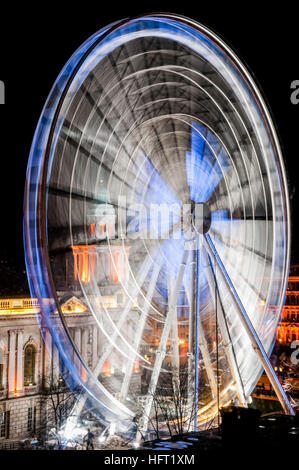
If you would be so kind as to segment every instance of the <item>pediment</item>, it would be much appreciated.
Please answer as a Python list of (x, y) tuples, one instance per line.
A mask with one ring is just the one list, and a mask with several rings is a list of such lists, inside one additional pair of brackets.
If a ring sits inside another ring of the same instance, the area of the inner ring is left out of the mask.
[(73, 296), (61, 305), (61, 307), (62, 313), (67, 314), (74, 314), (83, 313), (87, 311), (87, 308), (85, 304), (80, 300), (77, 297)]

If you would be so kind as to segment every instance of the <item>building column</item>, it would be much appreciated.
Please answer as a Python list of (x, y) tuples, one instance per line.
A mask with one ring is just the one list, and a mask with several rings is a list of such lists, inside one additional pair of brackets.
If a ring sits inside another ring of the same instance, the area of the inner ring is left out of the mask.
[(74, 262), (74, 280), (77, 281), (78, 279), (78, 257), (77, 253), (73, 250)]
[(88, 328), (83, 328), (82, 332), (81, 347), (81, 354), (83, 359), (86, 363), (86, 365), (88, 361), (87, 352), (87, 346), (88, 342), (89, 330)]
[(16, 368), (16, 330), (9, 330), (9, 354), (8, 375), (8, 391), (9, 395), (14, 394), (15, 390), (15, 386), (16, 374), (15, 376)]
[(82, 281), (83, 264), (84, 260), (83, 255), (80, 251), (78, 254), (78, 278)]
[(24, 367), (24, 362), (23, 357), (24, 359), (23, 350), (23, 334), (24, 330), (20, 329), (19, 331), (18, 329), (17, 346), (17, 373), (16, 388), (16, 392), (19, 394), (23, 393), (23, 387)]
[[(75, 330), (74, 336), (74, 340), (75, 344), (77, 347), (78, 352), (81, 354), (81, 328), (76, 327)], [(74, 353), (75, 361), (74, 361), (79, 371), (80, 374), (81, 372), (80, 361), (77, 356), (75, 352)]]
[[(81, 351), (82, 357), (85, 362), (87, 365), (88, 366), (87, 346), (88, 342), (89, 330), (88, 328), (83, 328), (82, 333), (81, 347)], [(85, 369), (83, 365), (81, 365), (80, 374), (84, 383), (87, 379), (87, 374)]]
[(4, 363), (3, 364), (3, 388), (4, 390), (8, 390), (8, 371), (9, 357), (9, 353), (8, 346), (3, 356)]
[(59, 353), (57, 348), (56, 345), (53, 344), (53, 351), (52, 355), (53, 361), (52, 366), (53, 364), (53, 384), (54, 386), (57, 385), (59, 378)]
[(79, 352), (81, 353), (81, 328), (76, 327), (75, 329), (74, 340), (75, 343)]
[(98, 343), (97, 338), (98, 340), (98, 334), (97, 330), (98, 330), (97, 326), (93, 326), (92, 335), (92, 368), (95, 368), (96, 366), (97, 361), (98, 357), (98, 352), (97, 347), (98, 349)]
[(102, 339), (101, 336), (102, 334), (100, 328), (97, 328), (97, 357), (99, 357), (102, 353), (102, 347), (103, 341), (100, 340)]

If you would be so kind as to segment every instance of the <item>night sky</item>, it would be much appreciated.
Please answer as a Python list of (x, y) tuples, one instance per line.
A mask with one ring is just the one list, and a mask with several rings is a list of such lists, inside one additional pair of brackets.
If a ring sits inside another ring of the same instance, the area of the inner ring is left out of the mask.
[(212, 29), (231, 46), (247, 66), (262, 90), (275, 121), (283, 150), (288, 175), (289, 189), (291, 195), (293, 232), (292, 243), (292, 262), (299, 261), (299, 249), (296, 242), (298, 235), (297, 208), (299, 201), (298, 169), (299, 103), (296, 107), (290, 103), (290, 85), (293, 80), (299, 80), (299, 61), (297, 28), (298, 12), (280, 7), (267, 12), (258, 10), (252, 3), (238, 2), (239, 7), (236, 11), (230, 2), (222, 2), (222, 8), (216, 7), (213, 2), (192, 2), (194, 6), (186, 6), (188, 2), (182, 2), (184, 7), (175, 6), (174, 2), (151, 2), (151, 8), (134, 8), (127, 2), (123, 2), (121, 7), (109, 1), (103, 11), (103, 2), (81, 4), (80, 10), (75, 5), (62, 11), (61, 4), (48, 3), (38, 10), (31, 10), (27, 7), (22, 10), (14, 5), (1, 19), (1, 24), (7, 26), (0, 31), (1, 42), (0, 80), (4, 80), (6, 93), (6, 104), (0, 107), (1, 138), (0, 142), (1, 160), (1, 242), (0, 257), (13, 258), (19, 269), (24, 269), (22, 226), (23, 196), (27, 160), (34, 131), (43, 106), (51, 87), (63, 65), (82, 42), (100, 28), (117, 19), (158, 11), (180, 13), (195, 19)]

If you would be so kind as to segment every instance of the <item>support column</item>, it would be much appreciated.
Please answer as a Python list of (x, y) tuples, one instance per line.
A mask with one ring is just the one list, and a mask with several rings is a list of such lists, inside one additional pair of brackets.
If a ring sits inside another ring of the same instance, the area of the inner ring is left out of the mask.
[(79, 352), (80, 354), (81, 352), (81, 328), (75, 328), (75, 332), (74, 339), (76, 345)]
[(78, 279), (78, 254), (75, 252), (73, 252), (74, 258), (74, 278), (76, 282)]
[[(99, 357), (103, 352), (102, 349), (103, 341), (101, 341), (102, 335), (103, 335), (100, 329), (101, 328), (97, 328), (97, 355), (98, 359)], [(96, 367), (95, 365), (94, 369)], [(97, 364), (98, 360), (96, 363)]]
[[(88, 365), (87, 347), (88, 341), (89, 329), (87, 328), (83, 328), (82, 332), (81, 345), (81, 351), (82, 357), (86, 364)], [(81, 365), (81, 371), (80, 373), (82, 378), (84, 382), (87, 380), (87, 373), (82, 363)]]
[(191, 258), (190, 263), (191, 280), (190, 287), (190, 294), (188, 288), (185, 281), (184, 284), (184, 288), (187, 295), (188, 302), (189, 308), (188, 331), (188, 354), (187, 352), (188, 360), (188, 386), (187, 409), (188, 416), (187, 420), (188, 426), (188, 430), (193, 431), (195, 430), (195, 383), (195, 340), (194, 342), (196, 323), (196, 303), (194, 297), (194, 292), (196, 292), (195, 278), (196, 262), (196, 250), (192, 250), (190, 254)]
[(50, 332), (48, 328), (44, 329), (44, 353), (43, 364), (42, 377), (43, 385), (45, 388), (49, 388), (51, 383), (51, 370), (52, 348), (52, 338)]
[(58, 382), (59, 378), (59, 353), (57, 348), (53, 343), (53, 351), (52, 355), (53, 361), (53, 383), (54, 387)]
[[(171, 346), (171, 355), (172, 377), (172, 381), (173, 389), (175, 397), (179, 397), (180, 391), (180, 367), (179, 344), (178, 327), (177, 312), (177, 307), (173, 319), (170, 332)], [(173, 276), (169, 272), (169, 283), (168, 292), (172, 292), (174, 287), (174, 281)]]
[[(81, 328), (77, 328), (79, 327), (75, 328), (74, 341), (78, 351), (81, 355)], [(78, 369), (80, 374), (81, 374), (82, 368), (81, 370), (81, 365), (80, 361), (75, 352), (74, 353), (74, 361)]]
[(259, 337), (249, 317), (227, 272), (209, 235), (205, 234), (204, 239), (208, 254), (217, 261), (217, 265), (220, 269), (221, 275), (225, 283), (233, 301), (236, 307), (236, 311), (247, 335), (251, 342), (253, 350), (256, 352), (263, 366), (272, 386), (273, 387), (282, 406), (286, 414), (295, 415), (294, 411), (282, 386), (281, 385)]
[(25, 330), (21, 329), (19, 331), (18, 329), (17, 346), (17, 374), (16, 387), (16, 391), (19, 395), (23, 393), (23, 331)]
[(9, 395), (14, 393), (15, 392), (16, 378), (16, 330), (9, 330), (9, 354), (8, 375), (8, 391)]
[(227, 323), (220, 299), (220, 295), (214, 274), (205, 248), (203, 246), (202, 252), (205, 268), (206, 266), (206, 274), (211, 294), (217, 287), (218, 295), (213, 298), (215, 310), (215, 312), (217, 308), (219, 325), (224, 347), (234, 383), (238, 397), (239, 402), (245, 407), (247, 407), (247, 402), (246, 398), (243, 384), (236, 358)]
[(79, 252), (78, 255), (78, 278), (82, 281), (83, 264), (83, 256), (81, 252)]
[(88, 359), (87, 354), (87, 349), (88, 339), (89, 329), (87, 328), (83, 328), (82, 330), (81, 347), (81, 354), (83, 359), (87, 364)]
[(92, 367), (93, 369), (96, 365), (98, 357), (98, 349), (97, 351), (98, 345), (98, 330), (97, 326), (93, 326), (92, 333)]

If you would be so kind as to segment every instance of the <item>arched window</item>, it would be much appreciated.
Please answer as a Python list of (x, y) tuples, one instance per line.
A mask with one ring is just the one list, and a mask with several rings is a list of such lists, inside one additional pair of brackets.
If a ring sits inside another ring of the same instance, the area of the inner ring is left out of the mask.
[(59, 356), (59, 382), (61, 386), (65, 385), (65, 383), (64, 379), (66, 375), (66, 370), (65, 364), (60, 355)]
[(36, 352), (34, 346), (30, 344), (30, 345), (26, 346), (25, 350), (24, 359), (24, 385), (26, 386), (33, 385), (35, 381), (35, 366)]

